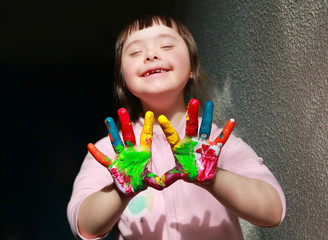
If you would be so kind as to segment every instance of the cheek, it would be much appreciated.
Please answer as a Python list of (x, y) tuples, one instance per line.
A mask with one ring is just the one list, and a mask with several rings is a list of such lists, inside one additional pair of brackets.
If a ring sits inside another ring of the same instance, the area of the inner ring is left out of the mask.
[(185, 52), (181, 52), (183, 53), (179, 53), (174, 56), (173, 55), (174, 62), (175, 60), (175, 65), (179, 68), (182, 74), (184, 74), (188, 75), (188, 79), (191, 71), (191, 66), (190, 61), (189, 54)]
[(177, 65), (179, 68), (180, 76), (184, 79), (188, 79), (192, 78), (191, 67), (190, 63), (191, 62), (182, 60), (178, 62), (177, 61)]
[(122, 65), (122, 70), (123, 78), (126, 83), (131, 81), (135, 75), (136, 73), (136, 69), (133, 67), (136, 65), (132, 64), (126, 64)]
[(137, 94), (139, 87), (140, 89), (138, 82), (136, 78), (136, 69), (131, 66), (123, 68), (122, 69), (123, 77), (125, 84), (126, 88), (133, 94), (136, 95), (136, 92)]

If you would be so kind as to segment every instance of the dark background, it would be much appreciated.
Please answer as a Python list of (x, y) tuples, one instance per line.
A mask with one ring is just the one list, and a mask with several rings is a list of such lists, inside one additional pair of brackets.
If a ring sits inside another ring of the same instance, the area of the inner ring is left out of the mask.
[(87, 1), (62, 1), (20, 0), (18, 1), (3, 1), (0, 5), (0, 56), (2, 149), (1, 156), (1, 178), (2, 189), (1, 206), (0, 239), (74, 239), (66, 217), (66, 208), (71, 194), (73, 182), (87, 151), (86, 147), (87, 143), (96, 141), (107, 134), (103, 121), (108, 116), (116, 117), (116, 106), (114, 102), (112, 87), (113, 81), (114, 42), (118, 32), (129, 18), (148, 13), (163, 13), (178, 17), (174, 1), (165, 1), (165, 4), (155, 1)]
[(118, 31), (128, 19), (136, 15), (152, 12), (163, 12), (178, 17), (191, 31), (198, 45), (202, 66), (217, 85), (218, 95), (214, 101), (219, 118), (235, 117), (238, 124), (235, 129), (256, 152), (264, 158), (264, 162), (275, 175), (283, 188), (287, 199), (287, 213), (284, 222), (278, 228), (258, 228), (248, 225), (241, 226), (246, 239), (327, 239), (327, 147), (327, 93), (328, 1), (231, 1), (227, 0), (127, 1), (80, 1), (2, 0), (0, 4), (0, 50), (1, 156), (0, 239), (10, 240), (31, 239), (73, 239), (66, 217), (66, 209), (71, 193), (73, 182), (87, 151), (86, 146), (88, 142), (94, 142), (107, 134), (103, 123), (104, 117), (111, 116), (116, 117), (112, 93), (113, 45)]

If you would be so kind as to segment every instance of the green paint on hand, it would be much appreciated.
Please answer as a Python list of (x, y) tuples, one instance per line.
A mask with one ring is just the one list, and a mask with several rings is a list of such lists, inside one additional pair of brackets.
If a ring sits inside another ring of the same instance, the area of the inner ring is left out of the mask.
[(184, 170), (184, 173), (188, 174), (188, 178), (192, 181), (196, 179), (198, 174), (198, 170), (196, 164), (196, 160), (194, 152), (194, 148), (197, 144), (197, 142), (192, 140), (191, 138), (188, 138), (187, 141), (182, 144), (175, 151), (175, 155), (177, 159), (182, 166)]
[(126, 144), (129, 148), (134, 146), (133, 143), (132, 143), (129, 141), (127, 141)]
[(175, 169), (170, 170), (168, 173), (172, 173), (170, 174), (177, 173), (181, 173), (181, 172)]
[(115, 152), (118, 154), (124, 151), (124, 146), (120, 145), (117, 145), (115, 149)]
[(150, 178), (157, 177), (155, 176), (158, 176), (153, 173), (149, 173), (146, 175)]
[(130, 147), (126, 149), (121, 149), (122, 146), (118, 145), (115, 150), (119, 150), (118, 155), (118, 156), (113, 162), (112, 166), (115, 165), (119, 172), (123, 173), (125, 175), (129, 176), (131, 180), (131, 184), (133, 188), (133, 191), (136, 192), (143, 189), (144, 185), (143, 180), (145, 176), (141, 176), (148, 162), (151, 155), (150, 151), (141, 150), (137, 150), (134, 148)]

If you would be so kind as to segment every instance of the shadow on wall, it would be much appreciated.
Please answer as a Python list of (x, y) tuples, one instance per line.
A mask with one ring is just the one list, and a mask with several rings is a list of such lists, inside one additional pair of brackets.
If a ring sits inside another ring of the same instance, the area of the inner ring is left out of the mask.
[(225, 114), (226, 109), (231, 109), (226, 112), (236, 119), (236, 129), (246, 142), (263, 158), (265, 163), (277, 178), (285, 192), (288, 207), (285, 220), (279, 227), (272, 229), (258, 228), (242, 223), (245, 239), (325, 239), (328, 234), (327, 206), (328, 168), (326, 158), (328, 137), (328, 86), (327, 82), (328, 70), (327, 52), (328, 46), (328, 17), (328, 3), (324, 1), (307, 2), (291, 1), (273, 2), (263, 1), (241, 2), (212, 0), (200, 5), (197, 1), (191, 1), (184, 17), (198, 43), (202, 63), (212, 79), (216, 80), (219, 87), (215, 108), (219, 118)]
[[(213, 102), (214, 102), (215, 109), (213, 119), (214, 123), (215, 122), (220, 126), (224, 126), (228, 119), (236, 117), (233, 111), (232, 101), (231, 84), (231, 78), (229, 73), (227, 73), (227, 77), (226, 77), (222, 87), (217, 86), (213, 88), (214, 96)], [(234, 134), (237, 135), (238, 130), (234, 130)]]

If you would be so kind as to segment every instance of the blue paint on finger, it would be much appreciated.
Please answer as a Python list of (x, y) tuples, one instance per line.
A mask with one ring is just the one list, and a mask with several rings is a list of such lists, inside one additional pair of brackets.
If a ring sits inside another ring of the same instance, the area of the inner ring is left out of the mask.
[(222, 131), (219, 137), (221, 139), (223, 137), (223, 133)]
[(208, 101), (205, 103), (203, 116), (201, 125), (199, 134), (199, 138), (202, 139), (208, 139), (208, 138), (210, 134), (212, 125), (212, 121), (213, 111), (214, 105), (212, 101)]
[(122, 142), (118, 131), (115, 124), (114, 120), (110, 117), (109, 117), (105, 119), (105, 123), (108, 130), (108, 133), (112, 144), (114, 148), (115, 150), (119, 144), (120, 145), (123, 147), (124, 147), (123, 142)]

